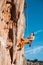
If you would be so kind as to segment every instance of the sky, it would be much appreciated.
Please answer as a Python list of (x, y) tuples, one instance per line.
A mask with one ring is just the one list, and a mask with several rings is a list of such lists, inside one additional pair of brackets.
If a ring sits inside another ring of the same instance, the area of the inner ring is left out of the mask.
[(27, 6), (27, 8), (25, 8), (26, 20), (26, 27), (24, 35), (25, 39), (26, 38), (32, 33), (30, 32), (34, 32), (35, 36), (35, 38), (33, 42), (32, 41), (32, 45), (33, 46), (29, 47), (29, 44), (26, 44), (24, 48), (25, 48), (25, 53), (24, 51), (25, 55), (25, 58), (28, 59), (32, 60), (36, 59), (41, 60), (43, 61), (43, 0), (26, 0)]

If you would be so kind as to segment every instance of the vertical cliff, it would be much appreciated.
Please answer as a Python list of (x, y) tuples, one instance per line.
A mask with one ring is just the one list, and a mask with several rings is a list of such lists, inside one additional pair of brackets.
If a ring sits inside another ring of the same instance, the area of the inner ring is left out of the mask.
[[(0, 58), (0, 65), (24, 65), (24, 48), (20, 50), (19, 49), (18, 44), (18, 40), (22, 39), (20, 38), (24, 36), (25, 25), (25, 21), (24, 10), (24, 0), (0, 0), (0, 55), (1, 53)], [(4, 40), (4, 41), (3, 42), (3, 40)], [(2, 55), (2, 56), (1, 57), (1, 55)]]
[[(17, 0), (13, 2), (15, 3), (16, 6), (16, 15), (18, 20), (17, 20), (17, 27), (15, 26), (16, 29), (17, 35), (14, 36), (15, 37), (16, 36), (17, 37), (16, 39), (17, 39), (17, 41), (21, 39), (21, 37), (23, 37), (24, 36), (24, 30), (25, 30), (25, 16), (24, 16), (24, 0)], [(13, 55), (14, 55), (13, 59), (15, 56), (14, 54), (16, 54), (16, 65), (20, 64), (19, 65), (24, 65), (24, 48), (22, 50), (18, 50), (19, 49), (19, 47), (17, 47), (18, 44), (18, 42), (17, 43), (14, 41), (17, 45), (15, 45), (17, 50), (15, 50), (15, 51)], [(14, 48), (14, 49), (16, 49)], [(14, 60), (14, 59), (13, 60)]]

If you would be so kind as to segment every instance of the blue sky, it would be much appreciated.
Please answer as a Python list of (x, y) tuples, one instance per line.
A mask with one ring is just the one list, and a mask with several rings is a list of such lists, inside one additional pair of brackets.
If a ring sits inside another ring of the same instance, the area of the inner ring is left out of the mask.
[(32, 43), (32, 46), (30, 48), (29, 45), (25, 45), (24, 49), (25, 47), (25, 55), (26, 59), (34, 60), (33, 59), (43, 60), (43, 0), (26, 0), (27, 6), (26, 10), (25, 8), (26, 18), (26, 23), (27, 25), (25, 31), (24, 37), (27, 38), (30, 34), (32, 32), (36, 33), (35, 34), (35, 39)]

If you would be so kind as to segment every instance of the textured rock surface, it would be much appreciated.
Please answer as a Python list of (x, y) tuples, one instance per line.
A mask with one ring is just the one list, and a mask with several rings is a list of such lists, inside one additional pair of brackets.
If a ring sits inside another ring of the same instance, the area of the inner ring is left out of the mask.
[[(21, 51), (18, 51), (19, 47), (17, 47), (17, 44), (19, 44), (16, 42), (21, 39), (20, 38), (24, 36), (24, 29), (25, 29), (25, 16), (24, 16), (24, 0), (15, 0), (13, 1), (13, 0), (0, 0), (0, 37), (3, 37), (0, 39), (0, 65), (11, 65), (11, 62), (12, 62), (12, 65), (24, 65), (24, 48)], [(11, 40), (12, 38), (11, 38), (11, 35), (13, 36), (13, 41)], [(2, 41), (4, 42), (2, 43)], [(6, 2), (7, 2), (7, 5)], [(12, 8), (14, 8), (12, 9)], [(11, 11), (13, 11), (11, 12)], [(4, 39), (2, 40), (2, 39)], [(13, 13), (12, 13), (13, 12)], [(11, 18), (12, 17), (12, 18)], [(4, 40), (4, 41), (3, 40)], [(9, 52), (10, 51), (10, 52)]]
[[(25, 23), (25, 18), (23, 10), (24, 12), (24, 0), (16, 0), (15, 3), (16, 7), (17, 19), (18, 17), (17, 25), (18, 26), (17, 29), (15, 25), (15, 27), (17, 30), (17, 41), (21, 39), (21, 37), (25, 36), (24, 35)], [(20, 51), (15, 50), (14, 55), (13, 53), (14, 57), (13, 58), (15, 57), (15, 53), (16, 55), (16, 65), (24, 65), (24, 48)], [(14, 41), (17, 45), (19, 43), (17, 43)], [(16, 49), (19, 49), (17, 46)], [(18, 14), (19, 15), (19, 19), (18, 16)], [(14, 37), (15, 37), (15, 36), (14, 35)], [(16, 46), (16, 45), (15, 44), (15, 46)], [(15, 49), (15, 48), (14, 47), (14, 49)], [(14, 60), (15, 59), (13, 59), (13, 60)]]

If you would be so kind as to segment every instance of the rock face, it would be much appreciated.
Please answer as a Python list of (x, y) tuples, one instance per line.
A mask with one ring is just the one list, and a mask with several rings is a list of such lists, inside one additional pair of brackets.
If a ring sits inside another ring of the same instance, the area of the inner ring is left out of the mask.
[[(17, 45), (14, 45), (14, 47), (13, 47), (13, 51), (15, 48), (16, 47), (16, 49), (19, 49), (19, 47), (17, 47), (18, 43), (17, 41), (21, 39), (21, 37), (23, 37), (24, 36), (24, 29), (25, 29), (25, 16), (24, 16), (24, 0), (17, 0), (15, 1), (15, 5), (16, 5), (16, 13), (17, 13), (17, 19), (19, 20), (17, 21), (17, 27), (15, 26), (15, 33), (18, 33), (16, 35), (14, 34), (15, 36), (14, 36), (15, 38), (14, 38), (16, 40), (16, 42), (14, 40), (15, 44), (17, 44)], [(13, 62), (16, 59), (16, 65), (24, 65), (24, 48), (20, 51), (15, 50), (15, 52), (13, 52)], [(15, 58), (15, 55), (16, 55), (16, 58)], [(17, 38), (16, 37), (17, 36)], [(15, 38), (16, 38), (16, 39)], [(17, 40), (16, 39), (17, 39)]]
[[(24, 65), (24, 48), (21, 50), (20, 51), (18, 45), (17, 47), (18, 43), (17, 41), (21, 39), (20, 38), (24, 36), (25, 25), (25, 21), (24, 10), (24, 0), (0, 0), (0, 65)], [(3, 41), (3, 42), (2, 43), (2, 41)]]

